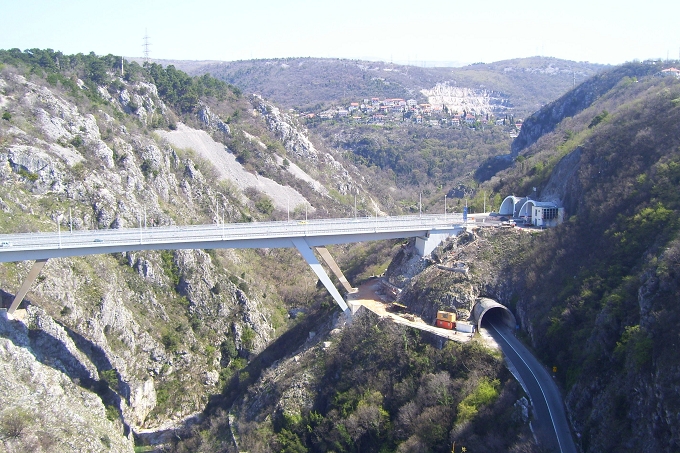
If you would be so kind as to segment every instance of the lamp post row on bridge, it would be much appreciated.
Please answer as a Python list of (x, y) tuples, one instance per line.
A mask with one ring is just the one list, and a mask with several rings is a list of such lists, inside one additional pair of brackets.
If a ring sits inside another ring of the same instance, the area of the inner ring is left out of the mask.
[[(140, 234), (139, 243), (143, 244), (143, 230), (147, 228), (147, 214), (145, 208), (143, 212), (139, 212), (138, 220), (139, 224)], [(59, 248), (62, 247), (60, 224), (64, 214), (60, 214), (57, 219), (58, 232)], [(225, 234), (225, 209), (223, 209), (221, 221), (222, 225), (222, 237), (224, 240)], [(73, 233), (73, 221), (71, 208), (69, 206), (69, 229), (70, 233)], [(446, 221), (448, 212), (447, 197), (445, 193), (444, 200), (444, 220)], [(355, 193), (354, 200), (354, 217), (356, 221), (358, 215), (357, 206), (357, 196)], [(422, 217), (422, 192), (419, 193), (419, 217)], [(290, 223), (290, 200), (287, 196), (287, 219)], [(218, 224), (220, 221), (219, 204), (216, 201), (216, 213)], [(308, 204), (305, 202), (305, 223), (308, 223)], [(375, 227), (377, 231), (378, 209), (376, 205), (375, 210)], [(142, 223), (142, 215), (144, 216)], [(467, 199), (466, 201), (466, 208), (467, 206)]]

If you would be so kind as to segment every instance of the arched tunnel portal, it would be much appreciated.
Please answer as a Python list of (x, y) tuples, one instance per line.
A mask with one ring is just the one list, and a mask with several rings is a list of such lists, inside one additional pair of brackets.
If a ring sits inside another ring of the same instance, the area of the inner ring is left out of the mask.
[(477, 330), (481, 328), (483, 319), (492, 320), (496, 320), (501, 322), (510, 328), (514, 330), (516, 325), (516, 319), (512, 313), (508, 308), (492, 299), (488, 298), (479, 298), (472, 309), (473, 318), (476, 322)]

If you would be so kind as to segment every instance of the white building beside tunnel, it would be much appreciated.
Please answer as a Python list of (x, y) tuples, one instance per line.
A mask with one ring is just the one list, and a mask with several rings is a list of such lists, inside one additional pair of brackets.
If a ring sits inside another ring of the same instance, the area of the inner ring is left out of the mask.
[(564, 219), (564, 208), (559, 206), (553, 202), (544, 202), (533, 200), (528, 197), (517, 197), (513, 195), (505, 198), (501, 204), (499, 211), (500, 215), (524, 220), (526, 222), (538, 227), (554, 227), (562, 223)]
[(531, 222), (534, 226), (543, 227), (554, 227), (562, 223), (564, 219), (564, 208), (560, 208), (551, 202), (531, 202), (534, 204), (531, 208), (532, 213), (531, 218)]

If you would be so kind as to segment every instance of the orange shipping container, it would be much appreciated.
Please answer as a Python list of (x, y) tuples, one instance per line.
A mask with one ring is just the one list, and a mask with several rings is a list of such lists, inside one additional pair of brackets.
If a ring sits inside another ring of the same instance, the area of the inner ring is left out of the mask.
[(456, 320), (456, 314), (452, 312), (441, 311), (437, 311), (437, 319), (440, 320), (451, 322), (455, 322)]
[(451, 330), (455, 327), (455, 323), (454, 322), (446, 321), (440, 319), (436, 319), (436, 326), (442, 328)]

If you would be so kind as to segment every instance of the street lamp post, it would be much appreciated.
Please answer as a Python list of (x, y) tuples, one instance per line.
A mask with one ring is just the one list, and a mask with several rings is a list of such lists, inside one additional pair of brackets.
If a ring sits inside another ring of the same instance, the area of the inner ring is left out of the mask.
[(57, 217), (58, 234), (59, 248), (60, 250), (62, 246), (61, 238), (60, 229), (60, 223), (63, 217), (61, 214)]

